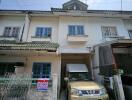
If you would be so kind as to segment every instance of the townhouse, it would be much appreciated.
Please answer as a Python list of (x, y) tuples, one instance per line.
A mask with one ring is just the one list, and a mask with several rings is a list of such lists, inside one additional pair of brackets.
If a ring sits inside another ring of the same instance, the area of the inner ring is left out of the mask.
[(30, 74), (34, 78), (47, 78), (52, 79), (53, 84), (56, 97), (59, 92), (61, 88), (65, 88), (64, 80), (65, 74), (65, 68), (66, 64), (71, 63), (85, 63), (90, 71), (92, 78), (100, 82), (98, 79), (99, 77), (98, 75), (99, 69), (95, 67), (99, 66), (99, 61), (94, 49), (94, 46), (98, 44), (104, 43), (104, 44), (110, 41), (117, 41), (120, 39), (125, 41), (125, 45), (131, 48), (132, 30), (132, 11), (118, 11), (96, 10), (89, 10), (87, 5), (77, 0), (71, 0), (71, 1), (64, 3), (62, 8), (51, 8), (51, 11), (43, 11), (21, 10), (1, 10), (0, 13), (0, 76), (4, 76), (7, 72), (10, 73), (22, 74), (26, 73)]

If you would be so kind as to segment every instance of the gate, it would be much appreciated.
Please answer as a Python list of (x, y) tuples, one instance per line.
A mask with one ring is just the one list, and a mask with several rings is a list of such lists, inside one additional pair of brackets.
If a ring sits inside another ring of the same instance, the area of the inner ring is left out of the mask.
[(38, 91), (37, 88), (37, 80), (39, 79), (35, 78), (31, 78), (31, 75), (7, 75), (4, 77), (0, 78), (0, 100), (57, 100), (58, 96), (56, 95), (58, 95), (57, 91), (58, 85), (58, 76), (56, 75), (52, 75), (50, 80), (48, 80), (48, 89), (44, 91)]

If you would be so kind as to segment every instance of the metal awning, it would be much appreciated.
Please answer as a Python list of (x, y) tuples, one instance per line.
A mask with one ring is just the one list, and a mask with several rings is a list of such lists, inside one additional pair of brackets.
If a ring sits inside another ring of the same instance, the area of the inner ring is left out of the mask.
[(87, 66), (84, 64), (67, 64), (67, 71), (70, 72), (88, 72)]
[(121, 39), (123, 40), (118, 40), (111, 44), (113, 48), (128, 48), (132, 47), (132, 39)]
[(59, 46), (57, 43), (47, 42), (27, 42), (23, 43), (19, 42), (5, 41), (0, 41), (0, 50), (38, 50), (43, 51), (44, 50), (49, 51), (53, 52), (51, 51), (55, 52)]
[(116, 39), (118, 40), (108, 41), (95, 45), (93, 48), (102, 46), (111, 45), (114, 49), (115, 47), (120, 48), (127, 48), (132, 47), (132, 39)]

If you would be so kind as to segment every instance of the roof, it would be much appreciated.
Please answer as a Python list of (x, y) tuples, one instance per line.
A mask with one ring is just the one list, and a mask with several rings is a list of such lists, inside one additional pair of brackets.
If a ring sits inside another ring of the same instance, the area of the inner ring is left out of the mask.
[(108, 41), (98, 44), (94, 45), (94, 49), (96, 47), (102, 46), (111, 45), (112, 47), (119, 48), (127, 48), (132, 47), (132, 39), (116, 39), (118, 40)]
[(87, 66), (84, 64), (67, 64), (66, 67), (68, 72), (88, 72)]
[(63, 6), (66, 5), (70, 5), (68, 4), (75, 3), (76, 2), (81, 4), (85, 6), (89, 6), (88, 5), (84, 3), (79, 0), (71, 0), (63, 4)]
[[(11, 15), (17, 14), (21, 14), (19, 15), (24, 14), (39, 15), (39, 16), (43, 15), (48, 16), (46, 15), (52, 16), (57, 15), (53, 12), (59, 12), (58, 16), (62, 14), (60, 13), (67, 13), (65, 14), (71, 13), (72, 10), (68, 10), (61, 8), (51, 8), (51, 11), (44, 11), (30, 10), (0, 10), (0, 15), (9, 14), (13, 14)], [(131, 17), (132, 19), (132, 11), (125, 11), (111, 10), (88, 10), (84, 11), (78, 11), (76, 12), (75, 10), (75, 13), (79, 13), (77, 14), (81, 13), (81, 15), (80, 16), (84, 14), (88, 15), (92, 14), (94, 16), (93, 14), (96, 14), (96, 16), (101, 14), (102, 15), (107, 15), (108, 16), (113, 15), (117, 16), (116, 15), (118, 16), (119, 15), (123, 16), (121, 15), (127, 15)], [(74, 11), (73, 13), (72, 11), (73, 15), (74, 15)]]
[[(71, 0), (63, 4), (63, 9), (77, 10), (87, 10), (88, 5), (78, 0)], [(76, 7), (76, 8), (75, 9), (75, 7)]]
[(0, 41), (0, 50), (43, 50), (52, 51), (56, 51), (59, 46), (57, 43), (45, 42), (23, 42), (25, 43), (10, 41)]

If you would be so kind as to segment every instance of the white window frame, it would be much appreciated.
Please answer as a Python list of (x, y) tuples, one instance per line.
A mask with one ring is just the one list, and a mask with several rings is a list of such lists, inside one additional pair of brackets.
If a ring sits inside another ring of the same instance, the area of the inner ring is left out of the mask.
[[(52, 32), (52, 27), (36, 27), (35, 37), (41, 38), (45, 38), (46, 37), (51, 38)], [(42, 33), (36, 33), (38, 32), (38, 28), (41, 28), (42, 29)], [(50, 29), (50, 33), (49, 30), (48, 29)]]
[(132, 29), (130, 30), (128, 30), (128, 33), (131, 40), (132, 38)]
[[(68, 35), (85, 35), (84, 32), (84, 25), (68, 25)], [(71, 33), (70, 31), (70, 27), (75, 27), (75, 33)], [(83, 33), (79, 33), (80, 30), (81, 32), (81, 30), (78, 29), (81, 28), (82, 26), (82, 32)], [(79, 31), (78, 31), (78, 30), (79, 30)]]
[[(117, 27), (115, 26), (101, 26), (101, 29), (103, 38), (111, 38), (118, 37)], [(113, 32), (112, 33), (112, 31), (113, 31)]]
[[(13, 37), (18, 38), (20, 31), (20, 27), (16, 26), (7, 26), (4, 28), (3, 37)], [(13, 33), (14, 29), (14, 28), (19, 29), (14, 31), (17, 33)], [(10, 28), (10, 30), (6, 30), (6, 28)], [(9, 32), (6, 32), (7, 31)]]

